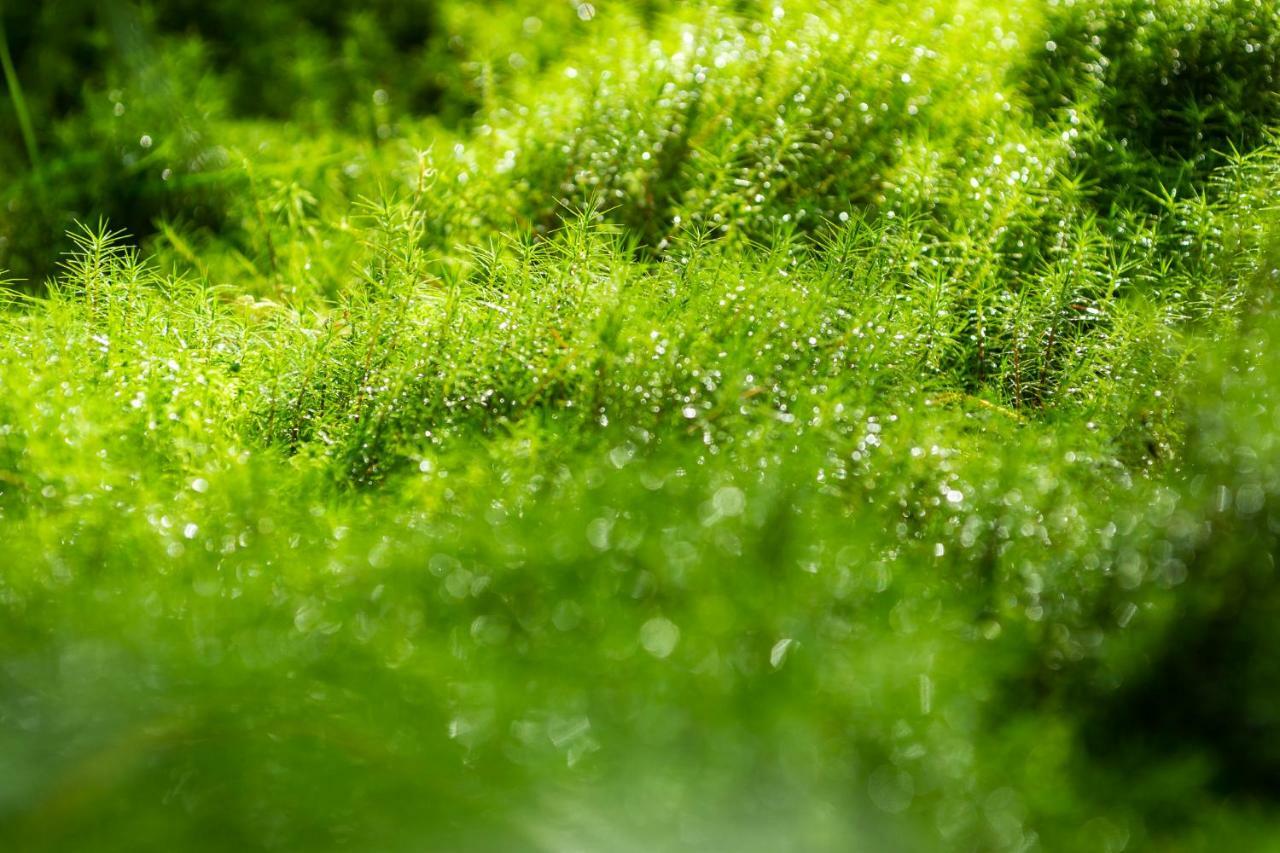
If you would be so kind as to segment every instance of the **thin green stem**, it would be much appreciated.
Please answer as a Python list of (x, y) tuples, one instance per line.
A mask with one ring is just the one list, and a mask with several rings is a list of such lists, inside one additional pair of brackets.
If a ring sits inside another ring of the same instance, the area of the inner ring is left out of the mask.
[(11, 55), (8, 44), (6, 30), (2, 14), (0, 14), (0, 60), (12, 104), (17, 117), (27, 154), (32, 166), (38, 168), (40, 164), (39, 150), (30, 115)]

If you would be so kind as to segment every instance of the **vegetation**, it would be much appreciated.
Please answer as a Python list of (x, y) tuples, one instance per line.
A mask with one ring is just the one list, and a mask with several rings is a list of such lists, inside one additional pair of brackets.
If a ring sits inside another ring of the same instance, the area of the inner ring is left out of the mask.
[(1277, 849), (1280, 759), (1280, 584), (1280, 324), (1273, 307), (1280, 272), (1280, 11), (1267, 0), (903, 0), (736, 2), (440, 2), (349, 4), (69, 0), (0, 7), (7, 102), (0, 111), (0, 264), (11, 271), (0, 315), (0, 846), (15, 850), (1126, 850)]

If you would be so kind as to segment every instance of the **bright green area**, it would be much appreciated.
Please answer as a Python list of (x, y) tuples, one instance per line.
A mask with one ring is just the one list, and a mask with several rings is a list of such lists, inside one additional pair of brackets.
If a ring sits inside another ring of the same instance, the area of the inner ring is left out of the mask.
[(0, 263), (14, 276), (0, 314), (0, 849), (20, 851), (821, 850), (1280, 850), (1280, 583), (1280, 323), (1272, 309), (1280, 273), (1280, 9), (1270, 0), (925, 0), (678, 2), (111, 2), (6, 3), (0, 138)]

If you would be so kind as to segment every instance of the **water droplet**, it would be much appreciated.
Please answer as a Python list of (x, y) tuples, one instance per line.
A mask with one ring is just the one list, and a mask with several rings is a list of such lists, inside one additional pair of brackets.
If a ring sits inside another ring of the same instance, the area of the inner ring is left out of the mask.
[(738, 516), (744, 511), (746, 502), (744, 493), (738, 488), (729, 486), (719, 489), (715, 494), (712, 500), (713, 506), (721, 516)]
[(786, 661), (790, 650), (796, 642), (791, 638), (783, 638), (776, 642), (772, 647), (770, 653), (770, 664), (775, 670), (780, 668)]
[(674, 623), (663, 617), (656, 617), (644, 623), (640, 631), (640, 641), (643, 648), (654, 657), (660, 659), (665, 659), (673, 652), (679, 640), (680, 630)]
[(614, 523), (609, 519), (601, 517), (593, 520), (587, 526), (587, 540), (598, 550), (608, 550), (610, 546), (610, 534)]

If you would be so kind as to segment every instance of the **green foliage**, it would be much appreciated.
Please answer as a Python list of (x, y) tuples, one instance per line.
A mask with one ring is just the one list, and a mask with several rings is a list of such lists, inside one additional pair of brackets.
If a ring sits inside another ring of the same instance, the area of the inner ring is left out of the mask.
[(1245, 150), (1255, 147), (1280, 117), (1280, 6), (1261, 0), (1051, 0), (1044, 46), (1033, 52), (1024, 74), (1027, 92), (1039, 109), (1047, 113), (1088, 114), (1099, 126), (1092, 153), (1101, 180), (1123, 183), (1162, 181), (1166, 186), (1187, 189), (1189, 180), (1202, 177), (1233, 148)]
[(65, 3), (5, 8), (10, 109), (0, 127), (7, 263), (53, 275), (7, 289), (0, 311), (0, 848), (22, 850), (779, 849), (1140, 850), (1266, 849), (1276, 836), (1276, 579), (1280, 494), (1274, 293), (1280, 273), (1273, 10), (1260, 2), (1046, 2), (510, 3), (493, 4)]
[(24, 114), (33, 126), (31, 146), (46, 151), (41, 167), (34, 170), (15, 142), (27, 131), (5, 114), (0, 127), (0, 166), (12, 179), (3, 199), (9, 211), (0, 263), (39, 284), (60, 248), (61, 236), (79, 218), (103, 214), (138, 238), (152, 234), (156, 219), (180, 217), (220, 232), (230, 227), (232, 197), (245, 192), (241, 176), (218, 175), (239, 158), (232, 120), (290, 119), (311, 135), (339, 127), (371, 140), (395, 136), (400, 115), (433, 111), (456, 122), (466, 109), (464, 102), (443, 100), (446, 89), (460, 84), (440, 77), (452, 65), (429, 58), (448, 50), (439, 37), (435, 2), (390, 2), (349, 7), (340, 3), (145, 2), (60, 0), (44, 4), (10, 4), (2, 12), (14, 66), (10, 84), (20, 86)]

